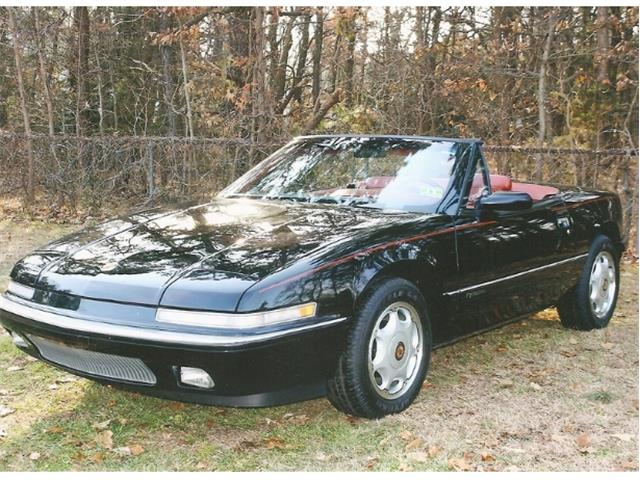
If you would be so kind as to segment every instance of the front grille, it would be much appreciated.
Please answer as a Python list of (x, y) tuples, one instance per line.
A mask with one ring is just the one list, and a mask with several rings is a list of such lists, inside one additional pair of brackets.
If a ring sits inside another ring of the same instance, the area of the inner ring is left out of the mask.
[(154, 385), (157, 381), (154, 374), (141, 359), (91, 351), (70, 347), (61, 343), (29, 334), (29, 339), (36, 345), (42, 357), (56, 364), (70, 368), (80, 372), (105, 378), (150, 385)]

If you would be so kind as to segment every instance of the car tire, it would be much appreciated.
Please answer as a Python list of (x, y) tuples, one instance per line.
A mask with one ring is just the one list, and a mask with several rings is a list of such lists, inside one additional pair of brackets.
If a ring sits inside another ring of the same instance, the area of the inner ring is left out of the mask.
[(615, 309), (619, 288), (619, 253), (610, 239), (604, 235), (598, 235), (592, 243), (578, 283), (559, 300), (557, 307), (562, 325), (568, 328), (585, 331), (607, 327)]
[(328, 382), (328, 398), (337, 409), (351, 415), (368, 418), (378, 418), (403, 411), (410, 406), (419, 393), (429, 365), (432, 346), (431, 326), (425, 299), (414, 284), (402, 278), (382, 278), (370, 286), (358, 303), (352, 325), (347, 335), (346, 347), (340, 357), (335, 374)]

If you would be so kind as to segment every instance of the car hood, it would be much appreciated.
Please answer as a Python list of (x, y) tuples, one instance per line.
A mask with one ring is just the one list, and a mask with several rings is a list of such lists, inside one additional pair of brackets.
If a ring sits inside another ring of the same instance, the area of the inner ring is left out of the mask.
[(330, 244), (389, 223), (392, 218), (407, 220), (407, 214), (389, 214), (369, 209), (320, 205), (219, 198), (207, 204), (154, 212), (113, 221), (53, 243), (21, 261), (11, 274), (15, 279), (43, 290), (66, 293), (81, 297), (141, 304), (234, 311), (244, 291), (259, 280)]

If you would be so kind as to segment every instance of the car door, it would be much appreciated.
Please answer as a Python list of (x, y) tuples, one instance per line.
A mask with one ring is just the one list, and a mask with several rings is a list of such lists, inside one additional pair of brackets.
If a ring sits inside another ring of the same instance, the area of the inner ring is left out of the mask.
[(558, 196), (536, 202), (529, 209), (493, 215), (489, 218), (479, 219), (473, 198), (478, 196), (477, 190), (491, 192), (491, 180), (484, 160), (478, 147), (471, 168), (473, 173), (468, 180), (467, 194), (462, 198), (456, 218), (456, 243), (458, 270), (455, 285), (450, 285), (445, 294), (450, 315), (451, 330), (458, 336), (482, 330), (554, 303), (557, 298), (556, 276), (561, 275), (561, 269), (551, 267), (558, 263), (562, 266), (563, 225), (559, 225), (555, 208), (563, 203)]

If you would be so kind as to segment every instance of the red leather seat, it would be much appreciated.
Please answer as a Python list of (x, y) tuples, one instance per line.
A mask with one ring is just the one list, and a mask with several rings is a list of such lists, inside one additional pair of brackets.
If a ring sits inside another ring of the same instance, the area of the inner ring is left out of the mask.
[(530, 195), (533, 201), (537, 201), (541, 200), (550, 195), (554, 195), (559, 193), (558, 189), (554, 187), (528, 183), (513, 182), (512, 187), (512, 191), (526, 193)]
[(359, 182), (358, 182), (357, 188), (374, 189), (381, 189), (386, 187), (395, 177), (389, 176), (372, 176), (374, 177), (369, 177)]
[(491, 174), (490, 177), (491, 187), (492, 191), (511, 191), (513, 184), (511, 178), (505, 175)]

